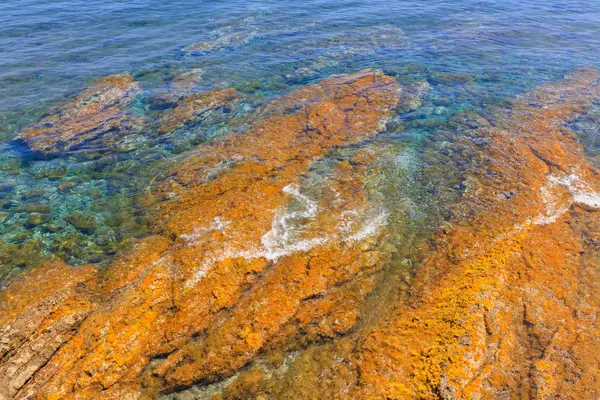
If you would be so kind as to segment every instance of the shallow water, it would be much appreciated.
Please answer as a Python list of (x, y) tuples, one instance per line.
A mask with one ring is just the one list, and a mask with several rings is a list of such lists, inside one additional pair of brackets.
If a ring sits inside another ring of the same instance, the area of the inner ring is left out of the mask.
[[(300, 3), (268, 1), (206, 1), (194, 3), (174, 1), (42, 1), (25, 0), (0, 3), (0, 280), (53, 255), (75, 265), (108, 262), (115, 252), (153, 231), (152, 213), (138, 199), (183, 155), (214, 137), (244, 130), (253, 119), (253, 109), (293, 89), (333, 74), (378, 67), (403, 83), (427, 82), (431, 88), (417, 110), (396, 115), (386, 131), (372, 141), (335, 152), (315, 165), (302, 184), (302, 193), (318, 195), (322, 183), (336, 163), (366, 148), (381, 154), (369, 194), (375, 210), (384, 210), (396, 247), (424, 229), (431, 229), (452, 217), (445, 207), (462, 191), (459, 175), (468, 158), (450, 162), (445, 149), (482, 113), (531, 87), (558, 80), (577, 67), (600, 66), (600, 3), (593, 1), (569, 1), (556, 4), (545, 1), (461, 1), (403, 2), (307, 1)], [(153, 119), (161, 112), (151, 97), (164, 91), (176, 75), (193, 70), (202, 76), (194, 91), (234, 88), (240, 92), (241, 100), (229, 114), (181, 129), (165, 137), (148, 129), (114, 148), (90, 143), (54, 157), (39, 157), (13, 138), (26, 126), (39, 120), (55, 105), (75, 95), (96, 79), (128, 70), (141, 85), (143, 92), (130, 107), (135, 114)], [(596, 158), (600, 152), (599, 110), (572, 122), (589, 154)]]

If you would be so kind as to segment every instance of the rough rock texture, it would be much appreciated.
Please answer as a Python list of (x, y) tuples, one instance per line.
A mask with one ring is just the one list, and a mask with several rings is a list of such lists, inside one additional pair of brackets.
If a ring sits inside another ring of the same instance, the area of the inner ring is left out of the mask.
[[(382, 222), (376, 210), (370, 210), (360, 178), (374, 157), (366, 153), (351, 164), (341, 163), (331, 183), (355, 210), (353, 224), (331, 225), (330, 214), (340, 216), (346, 207), (330, 202), (321, 206), (300, 192), (296, 182), (312, 163), (334, 147), (355, 143), (378, 133), (398, 103), (401, 87), (394, 79), (376, 71), (367, 70), (356, 74), (337, 76), (303, 88), (267, 106), (251, 130), (201, 148), (178, 166), (158, 190), (158, 197), (170, 200), (159, 204), (163, 234), (142, 240), (133, 251), (122, 256), (104, 272), (88, 279), (87, 268), (73, 271), (73, 277), (48, 278), (45, 266), (16, 280), (4, 293), (7, 309), (13, 310), (3, 318), (1, 343), (8, 343), (0, 367), (9, 371), (3, 396), (21, 398), (91, 398), (116, 399), (139, 398), (199, 381), (214, 381), (239, 369), (270, 341), (289, 335), (302, 326), (333, 336), (346, 332), (357, 320), (356, 310), (340, 308), (336, 305), (349, 305), (365, 296), (372, 285), (369, 275), (386, 261), (386, 253), (376, 250)], [(41, 346), (39, 358), (29, 363), (21, 353), (40, 342), (37, 338), (53, 343)], [(44, 316), (17, 312), (46, 302), (52, 305), (39, 308)], [(352, 297), (343, 296), (343, 285), (353, 289)], [(301, 227), (304, 219), (314, 219), (313, 226)], [(61, 287), (65, 293), (55, 300), (53, 293)], [(21, 291), (37, 291), (35, 295), (22, 296)], [(309, 327), (316, 321), (324, 321), (320, 327)], [(362, 215), (373, 215), (372, 219), (361, 221)], [(24, 322), (28, 328), (16, 334)], [(45, 328), (56, 320), (51, 331)], [(77, 307), (66, 307), (76, 301)]]
[[(295, 357), (284, 375), (259, 365), (242, 373), (221, 391), (222, 398), (269, 396), (281, 398), (336, 398), (441, 398), (446, 399), (471, 398), (598, 398), (598, 353), (593, 350), (599, 337), (596, 317), (598, 310), (598, 248), (600, 193), (599, 173), (582, 155), (574, 133), (563, 127), (566, 121), (585, 111), (600, 95), (596, 71), (582, 71), (558, 85), (544, 87), (514, 102), (510, 112), (498, 111), (489, 128), (468, 132), (458, 146), (471, 151), (472, 162), (464, 196), (454, 209), (458, 219), (454, 227), (441, 230), (424, 248), (410, 288), (378, 322), (348, 337), (315, 349), (310, 348)], [(479, 144), (482, 139), (487, 143), (480, 151)]]
[(168, 135), (184, 124), (194, 124), (214, 121), (219, 117), (229, 113), (239, 98), (238, 93), (233, 89), (218, 90), (192, 94), (192, 89), (200, 82), (200, 75), (195, 72), (186, 72), (175, 76), (167, 89), (149, 96), (145, 104), (160, 110), (146, 117), (133, 114), (129, 106), (142, 91), (138, 83), (127, 73), (109, 76), (97, 81), (88, 89), (81, 93), (72, 100), (57, 107), (38, 123), (23, 130), (17, 137), (32, 150), (47, 155), (85, 148), (91, 155), (96, 151), (112, 150), (127, 151), (132, 149), (142, 140), (140, 135), (149, 136), (155, 134)]
[[(259, 359), (223, 382), (186, 389), (172, 399), (219, 399), (260, 398), (300, 399), (328, 398), (401, 399), (509, 399), (514, 398), (559, 399), (599, 398), (600, 390), (599, 352), (600, 330), (597, 322), (600, 274), (600, 177), (598, 171), (583, 155), (575, 135), (564, 123), (585, 112), (600, 95), (599, 74), (594, 70), (583, 70), (556, 85), (547, 85), (514, 101), (507, 111), (499, 109), (483, 129), (463, 127), (455, 145), (457, 153), (470, 155), (464, 195), (454, 207), (455, 226), (443, 228), (421, 247), (409, 289), (381, 299), (397, 299), (391, 304), (367, 301), (358, 311), (379, 308), (376, 318), (366, 318), (346, 335), (281, 354), (289, 346), (273, 347), (264, 359)], [(372, 278), (377, 286), (383, 280), (376, 274)], [(353, 291), (344, 289), (343, 296), (348, 299)]]
[(238, 93), (233, 89), (224, 89), (226, 90), (212, 91), (201, 93), (191, 93), (176, 100), (174, 108), (159, 119), (157, 129), (159, 134), (167, 134), (173, 132), (176, 128), (185, 123), (194, 123), (201, 122), (216, 111), (230, 111), (233, 105), (238, 99)]
[(565, 122), (584, 112), (600, 94), (597, 71), (589, 70), (579, 72), (558, 85), (543, 87), (513, 102), (510, 112), (497, 112), (492, 126), (473, 133), (488, 140), (484, 150), (474, 154), (473, 167), (464, 197), (456, 209), (461, 221), (453, 228), (440, 231), (418, 271), (410, 292), (385, 321), (365, 337), (361, 347), (354, 355), (362, 380), (356, 396), (400, 398), (597, 398), (600, 394), (600, 353), (593, 350), (600, 342), (600, 327), (597, 322), (600, 274), (598, 236), (600, 232), (600, 172), (586, 160), (574, 133), (565, 128)]
[(123, 73), (106, 77), (95, 82), (91, 87), (80, 94), (74, 99), (59, 106), (37, 124), (23, 130), (16, 138), (25, 142), (32, 150), (43, 153), (54, 153), (66, 151), (80, 143), (94, 139), (110, 131), (130, 129), (135, 123), (135, 118), (128, 112), (128, 107), (142, 90), (129, 73)]
[(259, 111), (260, 120), (247, 132), (204, 145), (178, 165), (147, 201), (158, 206), (160, 234), (144, 240), (100, 274), (91, 268), (72, 269), (63, 265), (45, 266), (21, 277), (2, 293), (0, 346), (1, 394), (4, 398), (77, 399), (142, 399), (164, 395), (182, 399), (325, 398), (423, 399), (600, 398), (600, 328), (597, 322), (600, 303), (600, 173), (586, 158), (567, 122), (584, 113), (600, 95), (599, 74), (594, 70), (583, 70), (555, 85), (546, 85), (521, 97), (477, 128), (462, 127), (454, 145), (460, 154), (468, 154), (463, 197), (453, 206), (454, 222), (420, 245), (410, 277), (388, 283), (386, 269), (396, 250), (386, 245), (385, 213), (370, 196), (371, 177), (379, 174), (376, 154), (359, 150), (352, 159), (338, 162), (328, 177), (308, 191), (299, 178), (330, 149), (373, 137), (406, 93), (394, 79), (370, 70), (334, 77), (297, 90)]
[(74, 269), (63, 264), (46, 265), (44, 269), (37, 269), (22, 280), (15, 282), (9, 291), (0, 293), (0, 365), (0, 398), (10, 398), (18, 393), (36, 371), (43, 367), (59, 348), (65, 344), (77, 330), (82, 321), (89, 315), (93, 308), (89, 285), (96, 277), (96, 271), (90, 267)]

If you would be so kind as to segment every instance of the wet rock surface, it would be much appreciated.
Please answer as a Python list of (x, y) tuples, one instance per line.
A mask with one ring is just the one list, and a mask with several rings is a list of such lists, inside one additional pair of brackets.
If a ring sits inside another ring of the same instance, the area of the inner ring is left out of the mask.
[[(598, 396), (596, 355), (583, 349), (579, 342), (592, 343), (599, 339), (594, 315), (598, 312), (593, 293), (597, 291), (597, 244), (586, 238), (598, 236), (599, 185), (598, 172), (583, 155), (575, 135), (564, 126), (567, 121), (585, 112), (600, 92), (597, 71), (582, 71), (554, 86), (545, 86), (513, 102), (508, 112), (500, 111), (493, 116), (493, 127), (477, 129), (473, 133), (488, 140), (484, 150), (474, 154), (468, 186), (456, 211), (460, 217), (457, 227), (441, 230), (417, 271), (411, 290), (382, 324), (366, 335), (362, 346), (354, 355), (363, 382), (357, 393), (364, 397), (479, 398), (593, 398)], [(465, 142), (461, 147), (472, 147)]]
[(431, 236), (409, 243), (410, 250), (388, 238), (400, 230), (375, 189), (384, 184), (380, 154), (367, 146), (335, 161), (326, 176), (316, 173), (318, 161), (331, 151), (374, 138), (395, 111), (418, 106), (425, 85), (404, 85), (378, 71), (366, 70), (355, 74), (335, 76), (299, 89), (257, 110), (255, 123), (247, 132), (218, 139), (187, 155), (143, 200), (157, 211), (157, 234), (140, 241), (105, 270), (52, 263), (20, 276), (1, 294), (0, 341), (1, 398), (104, 398), (238, 399), (243, 398), (415, 398), (438, 399), (479, 398), (595, 398), (600, 395), (597, 347), (600, 335), (597, 324), (600, 272), (600, 176), (596, 166), (586, 158), (569, 123), (585, 114), (600, 95), (599, 72), (582, 69), (557, 84), (540, 87), (485, 115), (459, 114), (447, 124), (463, 134), (451, 141), (441, 141), (436, 156), (457, 168), (462, 195), (451, 206), (452, 221)]
[[(300, 89), (267, 106), (263, 115), (269, 115), (244, 134), (225, 139), (199, 149), (173, 170), (172, 177), (160, 184), (157, 193), (163, 234), (142, 240), (132, 252), (123, 255), (102, 274), (84, 282), (63, 278), (65, 287), (74, 286), (90, 296), (79, 302), (84, 318), (73, 318), (67, 328), (74, 336), (63, 337), (45, 360), (28, 365), (11, 355), (34, 344), (36, 337), (46, 330), (45, 319), (7, 314), (4, 330), (13, 333), (22, 317), (29, 321), (30, 332), (18, 341), (8, 341), (8, 354), (1, 364), (18, 372), (8, 375), (5, 396), (51, 398), (71, 397), (136, 398), (204, 380), (216, 380), (241, 368), (269, 341), (286, 334), (279, 330), (293, 328), (292, 317), (310, 322), (313, 311), (304, 303), (324, 296), (325, 309), (318, 314), (325, 319), (337, 302), (347, 302), (336, 288), (348, 285), (358, 288), (356, 302), (370, 291), (369, 276), (387, 257), (376, 249), (381, 221), (376, 218), (341, 230), (331, 224), (326, 214), (315, 215), (315, 203), (297, 190), (294, 182), (317, 159), (336, 146), (345, 146), (371, 137), (381, 131), (400, 98), (401, 85), (381, 72), (367, 70), (353, 75), (340, 75)], [(369, 155), (341, 167), (338, 190), (351, 193), (352, 207), (369, 206), (361, 192), (360, 170), (369, 167)], [(36, 276), (45, 272), (43, 267), (18, 279), (3, 294), (31, 306), (47, 299), (42, 289), (31, 298), (19, 296), (20, 287), (45, 287)], [(356, 313), (348, 312), (326, 330), (330, 335), (347, 331), (356, 322)], [(293, 229), (294, 224), (311, 217), (319, 217), (313, 238), (301, 229)], [(256, 302), (263, 303), (262, 311), (247, 319), (247, 314)], [(202, 354), (211, 353), (212, 343), (222, 350), (206, 359)], [(364, 282), (353, 283), (355, 274), (365, 275)], [(288, 285), (294, 291), (287, 293), (282, 285)], [(347, 169), (358, 168), (356, 175)], [(289, 206), (300, 210), (284, 210)], [(204, 335), (207, 341), (197, 342)]]
[[(596, 321), (598, 280), (598, 218), (600, 183), (597, 169), (586, 159), (574, 133), (566, 128), (567, 122), (586, 112), (599, 95), (598, 72), (590, 70), (578, 72), (557, 85), (546, 85), (510, 103), (510, 111), (496, 110), (488, 123), (461, 127), (465, 135), (453, 144), (445, 143), (450, 152), (471, 156), (461, 167), (464, 171), (464, 194), (452, 209), (456, 221), (420, 245), (408, 278), (390, 286), (382, 281), (390, 276), (382, 270), (369, 297), (358, 309), (362, 317), (354, 329), (344, 335), (309, 345), (274, 344), (264, 355), (228, 379), (213, 385), (199, 385), (165, 397), (175, 399), (295, 398), (429, 398), (433, 399), (484, 398), (597, 398), (597, 354), (586, 346), (599, 340)], [(350, 300), (350, 290), (343, 295)]]
[(83, 142), (95, 139), (102, 135), (115, 130), (120, 131), (124, 130), (135, 129), (136, 121), (128, 110), (128, 106), (134, 101), (136, 96), (141, 93), (141, 88), (129, 73), (122, 73), (101, 79), (91, 85), (91, 87), (80, 94), (74, 99), (59, 106), (38, 123), (23, 130), (17, 137), (28, 145), (32, 150), (43, 153), (56, 153), (66, 151)]

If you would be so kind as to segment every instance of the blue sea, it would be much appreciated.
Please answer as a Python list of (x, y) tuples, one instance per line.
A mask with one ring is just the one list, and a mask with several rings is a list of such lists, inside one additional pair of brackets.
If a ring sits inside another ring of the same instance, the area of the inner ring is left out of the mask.
[[(389, 184), (383, 193), (386, 201), (402, 207), (416, 227), (434, 225), (447, 218), (444, 207), (459, 191), (451, 167), (436, 162), (432, 152), (443, 142), (461, 134), (448, 123), (454, 116), (484, 113), (532, 87), (558, 80), (578, 67), (600, 66), (600, 1), (502, 0), (393, 1), (385, 0), (225, 1), (5, 0), (0, 3), (0, 281), (53, 256), (74, 265), (107, 263), (115, 254), (154, 230), (152, 213), (138, 200), (179, 158), (215, 137), (243, 131), (252, 121), (252, 111), (275, 98), (324, 77), (371, 68), (380, 69), (404, 83), (425, 82), (432, 87), (418, 110), (396, 116), (403, 129), (392, 128), (367, 146), (380, 146), (393, 153), (395, 164), (389, 170)], [(241, 94), (241, 101), (227, 119), (188, 126), (166, 137), (139, 134), (130, 145), (118, 148), (80, 148), (54, 156), (40, 156), (15, 139), (21, 130), (46, 116), (55, 106), (76, 96), (98, 78), (129, 71), (144, 90), (131, 106), (134, 114), (153, 115), (147, 99), (165, 89), (176, 75), (193, 71), (201, 77), (193, 91), (233, 88)], [(600, 146), (599, 128), (581, 123), (582, 141), (591, 157), (598, 157)], [(188, 51), (195, 43), (205, 43), (201, 51)], [(91, 226), (86, 230), (73, 221), (77, 218)]]

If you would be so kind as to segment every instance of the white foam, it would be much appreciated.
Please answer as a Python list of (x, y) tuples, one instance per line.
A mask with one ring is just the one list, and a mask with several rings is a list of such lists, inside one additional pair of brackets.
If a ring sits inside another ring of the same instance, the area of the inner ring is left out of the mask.
[(319, 244), (322, 244), (324, 238), (319, 238), (307, 240), (294, 240), (294, 236), (297, 236), (301, 232), (301, 228), (297, 228), (293, 222), (303, 219), (312, 219), (317, 215), (318, 209), (317, 203), (301, 193), (296, 185), (288, 185), (282, 190), (292, 196), (302, 205), (302, 211), (278, 211), (273, 221), (271, 230), (264, 235), (261, 239), (265, 254), (265, 258), (269, 260), (275, 260), (280, 257), (298, 251), (307, 251)]
[[(572, 204), (577, 203), (586, 205), (595, 208), (600, 208), (600, 193), (593, 190), (591, 186), (576, 174), (570, 174), (561, 176), (549, 175), (547, 185), (541, 189), (542, 198), (546, 207), (545, 212), (534, 219), (534, 223), (540, 225), (549, 224), (557, 221), (562, 215), (568, 211)], [(563, 201), (554, 193), (558, 186), (567, 189), (570, 194), (568, 201)]]
[(374, 217), (366, 221), (358, 232), (352, 234), (344, 238), (343, 237), (344, 241), (349, 242), (359, 242), (365, 240), (370, 237), (375, 236), (379, 231), (379, 227), (383, 225), (387, 222), (387, 212), (383, 211)]
[[(273, 262), (279, 259), (297, 252), (307, 252), (316, 247), (324, 245), (333, 240), (339, 240), (343, 242), (359, 242), (377, 234), (380, 226), (385, 224), (387, 219), (387, 213), (382, 211), (373, 216), (362, 221), (358, 230), (353, 229), (360, 223), (360, 214), (358, 210), (347, 210), (342, 212), (336, 232), (309, 238), (302, 238), (301, 236), (305, 229), (305, 220), (313, 220), (318, 214), (319, 208), (316, 202), (300, 192), (299, 188), (294, 185), (288, 185), (282, 190), (291, 196), (299, 203), (300, 210), (291, 211), (287, 208), (276, 211), (269, 231), (262, 236), (260, 245), (247, 248), (236, 248), (229, 243), (222, 243), (223, 249), (215, 254), (204, 255), (201, 266), (185, 285), (190, 288), (204, 278), (212, 265), (227, 259), (234, 258), (254, 259), (263, 258), (268, 261)], [(196, 240), (211, 230), (223, 229), (228, 224), (215, 217), (215, 222), (208, 228), (201, 228), (198, 232), (188, 235), (189, 239)]]
[(213, 223), (207, 227), (203, 227), (194, 229), (191, 233), (181, 235), (181, 238), (185, 239), (188, 244), (197, 244), (199, 240), (205, 236), (208, 232), (215, 231), (222, 231), (226, 226), (231, 223), (228, 221), (222, 221), (218, 216), (213, 219)]
[(552, 223), (557, 221), (559, 217), (565, 213), (569, 209), (565, 205), (561, 205), (557, 202), (559, 201), (557, 197), (553, 192), (555, 184), (551, 183), (541, 188), (541, 194), (545, 207), (545, 209), (543, 213), (534, 218), (533, 223), (539, 225), (543, 225)]

